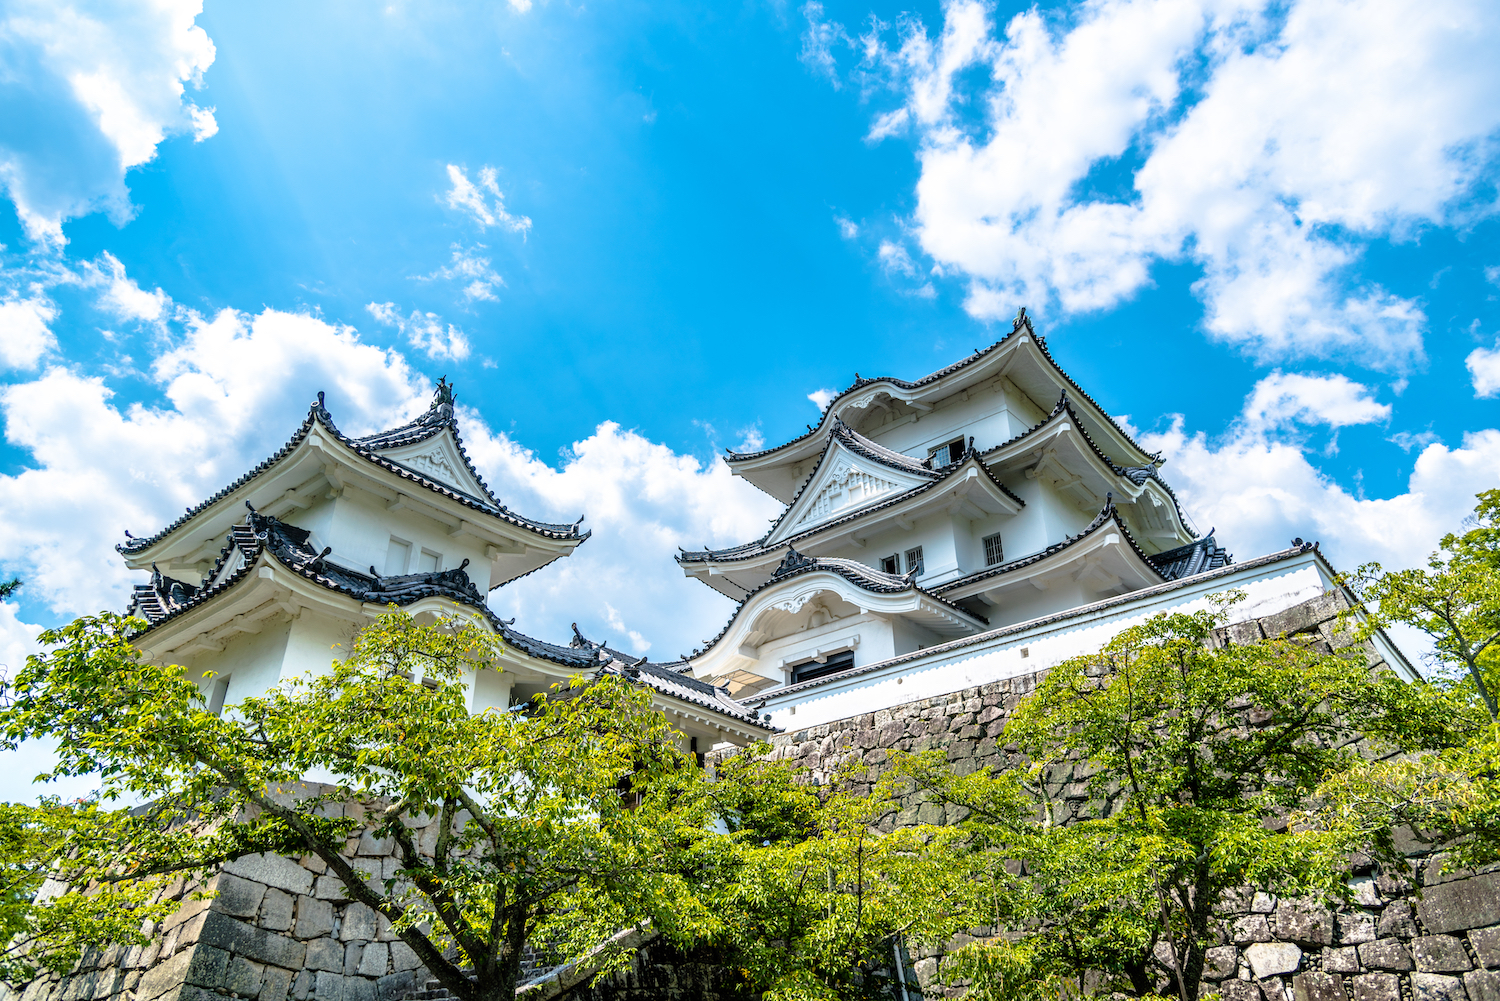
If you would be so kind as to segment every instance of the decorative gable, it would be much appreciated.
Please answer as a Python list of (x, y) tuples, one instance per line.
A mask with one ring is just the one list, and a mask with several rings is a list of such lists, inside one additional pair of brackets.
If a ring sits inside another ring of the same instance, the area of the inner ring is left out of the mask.
[(422, 475), (480, 499), (486, 498), (486, 493), (470, 472), (450, 433), (445, 432), (413, 445), (382, 451), (383, 457), (400, 464)]
[(889, 499), (930, 482), (931, 477), (912, 475), (836, 447), (765, 542), (773, 546), (779, 539), (800, 533), (873, 504)]

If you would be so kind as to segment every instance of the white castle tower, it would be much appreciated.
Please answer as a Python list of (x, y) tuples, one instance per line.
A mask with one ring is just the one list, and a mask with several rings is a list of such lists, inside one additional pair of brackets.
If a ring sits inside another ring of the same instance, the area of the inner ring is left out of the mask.
[[(1314, 546), (1298, 540), (1287, 550), (1236, 565), (1210, 532), (1197, 532), (1159, 471), (1163, 457), (1146, 451), (1056, 364), (1023, 308), (1008, 337), (915, 383), (893, 378), (859, 378), (829, 403), (815, 429), (774, 449), (725, 456), (733, 472), (787, 505), (763, 538), (730, 549), (680, 553), (682, 570), (740, 603), (728, 625), (689, 658), (694, 676), (722, 684), (784, 728), (802, 728), (1043, 669), (1070, 656), (1098, 648), (1114, 633), (1159, 611), (1204, 606), (1211, 593), (1242, 588), (1250, 599), (1234, 609), (1237, 622), (1288, 608), (1335, 586), (1335, 573)], [(1415, 676), (1405, 658), (1381, 635), (1384, 660), (1408, 677)]]
[(743, 744), (767, 734), (771, 728), (714, 685), (682, 675), (680, 667), (651, 664), (575, 635), (566, 646), (532, 639), (491, 613), (486, 593), (569, 554), (589, 537), (580, 524), (548, 524), (516, 513), (497, 500), (467, 457), (457, 428), (452, 387), (441, 380), (430, 408), (410, 424), (359, 439), (340, 433), (320, 394), (302, 424), (278, 452), (156, 534), (117, 546), (129, 567), (151, 571), (150, 581), (135, 587), (131, 611), (150, 624), (135, 640), (149, 660), (182, 664), (201, 684), (213, 712), (292, 677), (328, 669), (338, 644), (346, 649), (358, 630), (394, 603), (420, 619), (458, 612), (498, 633), (505, 642), (499, 671), (484, 670), (466, 679), (472, 711), (508, 707), (577, 674), (622, 673), (653, 688), (656, 704), (696, 750), (725, 742)]

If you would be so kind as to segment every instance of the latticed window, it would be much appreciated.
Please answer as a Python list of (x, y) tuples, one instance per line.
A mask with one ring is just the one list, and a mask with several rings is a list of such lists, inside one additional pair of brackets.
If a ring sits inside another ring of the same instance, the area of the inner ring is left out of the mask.
[(1001, 535), (996, 533), (983, 538), (986, 566), (992, 566), (1003, 562), (1003, 551)]
[(963, 438), (959, 438), (930, 450), (929, 455), (931, 468), (937, 469), (962, 459), (965, 452), (965, 442)]
[(919, 576), (925, 572), (922, 547), (918, 546), (906, 551), (905, 555), (906, 569), (908, 573), (914, 572)]

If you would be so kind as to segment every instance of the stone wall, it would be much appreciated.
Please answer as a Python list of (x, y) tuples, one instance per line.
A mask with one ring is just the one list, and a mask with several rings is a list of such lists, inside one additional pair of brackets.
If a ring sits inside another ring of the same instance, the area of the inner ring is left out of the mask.
[[(1412, 872), (1386, 876), (1367, 866), (1354, 872), (1357, 906), (1336, 911), (1257, 893), (1227, 902), (1225, 942), (1210, 953), (1213, 978), (1228, 1001), (1500, 1001), (1500, 945), (1500, 872), (1444, 876), (1435, 860), (1414, 859)], [(867, 790), (879, 777), (891, 752), (942, 750), (956, 771), (966, 775), (982, 767), (1008, 768), (1021, 764), (1020, 751), (1004, 741), (1004, 727), (1018, 703), (1034, 691), (1042, 675), (1028, 675), (777, 736), (773, 756), (798, 763), (821, 785), (851, 764), (867, 766), (854, 780), (855, 790)], [(1265, 618), (1236, 624), (1217, 632), (1216, 643), (1246, 643), (1266, 636), (1305, 635), (1324, 650), (1344, 648), (1351, 642), (1337, 630), (1337, 615), (1348, 607), (1341, 595), (1331, 593)], [(879, 823), (882, 830), (913, 823), (942, 823), (960, 820), (958, 809), (935, 801), (923, 792), (903, 797)], [(943, 951), (926, 950), (913, 965), (919, 980), (935, 994)], [(1088, 797), (1081, 779), (1070, 785), (1075, 813), (1086, 808)], [(1363, 648), (1371, 667), (1383, 666), (1372, 644)], [(1169, 964), (1169, 951), (1158, 958)]]
[[(203, 887), (218, 892), (212, 899), (192, 900), (194, 888), (179, 882), (172, 892), (184, 905), (156, 929), (148, 946), (123, 949), (117, 946), (86, 955), (70, 977), (42, 977), (18, 993), (0, 986), (2, 1001), (84, 1001), (98, 998), (128, 1001), (218, 1001), (225, 997), (274, 1001), (393, 1001), (417, 995), (429, 978), (413, 951), (391, 933), (388, 922), (366, 905), (347, 900), (341, 883), (319, 859), (255, 855), (228, 864)], [(346, 854), (373, 880), (392, 877), (398, 865), (388, 843), (366, 836), (349, 844)]]

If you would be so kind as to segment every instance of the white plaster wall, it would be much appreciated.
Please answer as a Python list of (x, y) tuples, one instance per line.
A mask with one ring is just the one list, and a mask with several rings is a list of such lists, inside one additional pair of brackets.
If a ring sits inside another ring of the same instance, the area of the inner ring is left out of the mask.
[(795, 663), (809, 659), (816, 649), (831, 650), (857, 635), (859, 644), (854, 649), (856, 666), (886, 660), (898, 653), (893, 637), (892, 620), (878, 615), (858, 614), (837, 619), (819, 627), (765, 643), (758, 648), (759, 660), (749, 669), (766, 677), (783, 680), (783, 670), (778, 666), (781, 661)]
[(514, 676), (508, 672), (486, 669), (478, 672), (471, 691), (470, 712), (478, 713), (491, 708), (502, 710), (508, 707)]
[[(290, 621), (268, 621), (258, 634), (241, 633), (226, 642), (223, 652), (199, 655), (187, 669), (188, 675), (208, 697), (216, 680), (228, 676), (230, 681), (224, 705), (236, 704), (247, 697), (261, 695), (275, 685), (280, 678), (290, 630)], [(213, 671), (216, 678), (204, 678), (203, 673)]]
[(1065, 620), (1026, 628), (1023, 623), (977, 642), (932, 650), (927, 656), (873, 670), (867, 674), (767, 699), (762, 710), (778, 728), (801, 729), (1049, 668), (1069, 658), (1097, 650), (1119, 632), (1162, 611), (1192, 611), (1209, 608), (1209, 595), (1236, 588), (1246, 590), (1247, 600), (1235, 606), (1230, 621), (1241, 621), (1274, 613), (1321, 594), (1333, 584), (1311, 552), (1290, 557), (1286, 561), (1167, 590), (1096, 611), (1085, 609)]
[[(424, 548), (441, 556), (438, 569), (457, 568), (466, 557), (471, 561), (465, 571), (482, 593), (489, 588), (490, 565), (480, 541), (467, 535), (449, 536), (447, 526), (407, 509), (387, 510), (383, 499), (359, 490), (347, 489), (329, 506), (330, 512), (313, 541), (334, 547), (329, 560), (364, 573), (372, 565), (383, 574), (392, 535), (412, 544), (412, 554), (406, 572), (416, 572), (418, 552)], [(310, 522), (294, 516), (290, 521), (302, 527), (311, 527)]]

